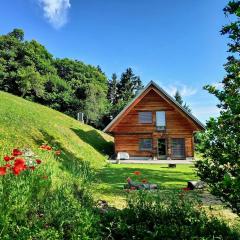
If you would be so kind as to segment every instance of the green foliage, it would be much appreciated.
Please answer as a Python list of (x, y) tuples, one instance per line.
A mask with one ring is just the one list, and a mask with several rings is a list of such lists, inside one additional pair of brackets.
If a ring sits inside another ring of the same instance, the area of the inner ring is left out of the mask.
[(185, 239), (183, 240), (192, 239), (239, 239), (240, 236), (237, 230), (231, 230), (229, 226), (223, 221), (209, 215), (202, 209), (202, 205), (194, 195), (180, 191), (161, 191), (153, 193), (149, 192), (139, 191), (139, 192), (130, 192), (127, 201), (128, 206), (122, 210), (110, 211), (101, 217), (101, 226), (104, 239), (165, 239)]
[[(100, 126), (99, 121), (106, 112), (108, 107), (107, 94), (107, 78), (100, 68), (87, 65), (82, 62), (65, 58), (63, 59), (56, 59), (48, 52), (46, 48), (34, 40), (30, 41), (24, 41), (24, 32), (20, 29), (15, 29), (8, 34), (0, 36), (0, 90), (6, 91), (33, 101), (43, 104), (72, 116), (76, 117), (78, 111), (84, 112), (89, 123), (95, 126)], [(94, 108), (94, 114), (92, 110)]]
[(191, 113), (191, 108), (186, 104), (188, 103), (184, 103), (184, 102), (181, 95), (179, 91), (177, 90), (174, 96), (175, 100), (181, 105), (190, 113)]
[(45, 80), (32, 66), (30, 66), (23, 68), (19, 68), (17, 71), (18, 78), (17, 83), (18, 83), (19, 91), (21, 92), (21, 96), (23, 97), (27, 94), (35, 93), (33, 94), (38, 97), (43, 97), (45, 92), (45, 90), (44, 86)]
[(125, 72), (122, 73), (120, 80), (118, 84), (118, 92), (119, 92), (118, 96), (119, 100), (121, 100), (125, 102), (129, 102), (136, 94), (137, 92), (143, 88), (143, 86), (139, 76), (136, 76), (131, 68), (127, 68)]
[(205, 86), (205, 89), (218, 98), (219, 102), (218, 106), (220, 109), (220, 116), (215, 119), (211, 118), (207, 123), (207, 128), (201, 137), (201, 143), (198, 148), (205, 160), (199, 161), (197, 165), (198, 169), (198, 175), (209, 184), (213, 193), (218, 196), (230, 206), (235, 211), (240, 215), (240, 130), (240, 63), (239, 57), (240, 49), (240, 22), (239, 18), (240, 12), (240, 1), (231, 1), (224, 10), (225, 15), (233, 21), (231, 23), (223, 27), (221, 33), (223, 34), (227, 34), (231, 41), (228, 45), (229, 47), (229, 51), (233, 55), (228, 57), (228, 61), (225, 65), (226, 75), (222, 82), (222, 89), (218, 89), (214, 86)]

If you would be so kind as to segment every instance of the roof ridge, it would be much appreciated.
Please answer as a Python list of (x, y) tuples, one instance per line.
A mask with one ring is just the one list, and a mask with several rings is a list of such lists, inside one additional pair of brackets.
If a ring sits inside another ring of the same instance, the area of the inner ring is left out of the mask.
[(140, 96), (152, 85), (154, 85), (154, 87), (162, 93), (165, 97), (171, 101), (187, 115), (196, 123), (204, 129), (206, 129), (205, 128), (204, 124), (199, 121), (193, 114), (189, 112), (182, 106), (171, 96), (161, 87), (154, 81), (152, 79), (134, 98), (130, 101), (116, 117), (105, 127), (103, 131), (106, 132), (108, 128), (112, 126), (115, 121), (129, 108), (136, 99)]

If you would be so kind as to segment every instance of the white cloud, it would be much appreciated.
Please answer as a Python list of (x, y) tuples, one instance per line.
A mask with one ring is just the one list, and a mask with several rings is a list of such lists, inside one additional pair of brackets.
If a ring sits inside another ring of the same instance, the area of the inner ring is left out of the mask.
[(51, 25), (57, 29), (61, 28), (63, 25), (67, 23), (68, 17), (68, 11), (70, 8), (71, 7), (70, 0), (38, 0), (40, 4), (40, 5), (43, 9), (44, 13), (44, 17), (49, 21)]
[(166, 91), (172, 96), (176, 93), (177, 89), (183, 97), (195, 95), (197, 92), (198, 91), (194, 88), (193, 87), (182, 84), (173, 84), (175, 85), (171, 85), (163, 86)]

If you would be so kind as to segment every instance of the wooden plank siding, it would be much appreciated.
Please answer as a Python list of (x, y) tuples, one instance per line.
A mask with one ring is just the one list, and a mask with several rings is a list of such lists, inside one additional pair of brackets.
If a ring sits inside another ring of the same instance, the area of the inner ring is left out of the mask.
[[(177, 107), (172, 104), (153, 87), (150, 87), (122, 114), (121, 118), (117, 119), (116, 123), (110, 127), (108, 131), (114, 136), (115, 142), (115, 152), (128, 152), (131, 157), (137, 156), (138, 157), (153, 157), (157, 155), (158, 138), (165, 138), (167, 141), (167, 155), (171, 158), (171, 142), (173, 138), (184, 138), (185, 148), (185, 157), (194, 157), (194, 149), (193, 132), (200, 130), (199, 126), (190, 119)], [(165, 111), (166, 117), (166, 129), (163, 131), (157, 131), (156, 126), (156, 111)], [(152, 150), (146, 151), (139, 150), (139, 143), (140, 139), (146, 139), (148, 138), (152, 139)], [(139, 113), (140, 111), (152, 112), (152, 123), (139, 123)]]

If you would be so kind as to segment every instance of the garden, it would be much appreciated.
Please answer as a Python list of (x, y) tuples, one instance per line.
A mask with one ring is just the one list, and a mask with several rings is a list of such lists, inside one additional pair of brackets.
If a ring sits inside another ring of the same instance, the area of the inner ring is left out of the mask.
[[(194, 173), (190, 166), (181, 166), (179, 170), (175, 169), (170, 171), (164, 166), (121, 166), (123, 170), (117, 165), (109, 167), (109, 171), (113, 170), (110, 176), (105, 175), (105, 182), (109, 181), (111, 184), (111, 179), (116, 178), (113, 194), (117, 194), (125, 199), (126, 203), (124, 208), (120, 209), (110, 205), (106, 207), (99, 206), (93, 198), (94, 194), (91, 190), (94, 186), (99, 176), (95, 174), (88, 163), (84, 161), (75, 165), (71, 165), (71, 176), (57, 168), (56, 163), (64, 152), (51, 146), (44, 144), (34, 151), (28, 148), (24, 149), (15, 148), (4, 156), (1, 162), (0, 173), (1, 177), (0, 188), (0, 198), (5, 200), (0, 202), (0, 239), (7, 239), (214, 239), (236, 239), (240, 237), (237, 224), (230, 226), (226, 221), (205, 210), (203, 205), (196, 195), (190, 193), (183, 188), (185, 180), (192, 179)], [(147, 177), (153, 181), (158, 181), (165, 178), (164, 184), (165, 190), (160, 189), (154, 191), (130, 189), (126, 192), (120, 182), (120, 177), (131, 176), (134, 180), (147, 184)], [(114, 168), (119, 170), (120, 174), (114, 173)], [(181, 179), (184, 175), (184, 169), (186, 173), (185, 178)], [(56, 162), (52, 161), (55, 157)], [(179, 188), (175, 189), (176, 184)]]

